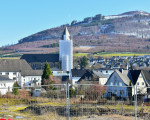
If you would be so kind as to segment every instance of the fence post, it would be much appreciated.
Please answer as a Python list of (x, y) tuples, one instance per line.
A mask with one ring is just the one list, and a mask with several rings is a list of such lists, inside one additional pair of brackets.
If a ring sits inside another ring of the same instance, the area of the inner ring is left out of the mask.
[(70, 84), (68, 83), (66, 83), (66, 120), (70, 120), (70, 109), (69, 96), (69, 90)]
[(134, 96), (135, 108), (135, 120), (137, 120), (137, 85), (134, 85)]

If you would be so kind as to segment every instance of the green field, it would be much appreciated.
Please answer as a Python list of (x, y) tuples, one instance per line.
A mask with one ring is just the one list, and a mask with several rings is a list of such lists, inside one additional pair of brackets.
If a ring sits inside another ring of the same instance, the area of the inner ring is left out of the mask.
[[(105, 57), (120, 56), (139, 56), (150, 55), (150, 53), (143, 53), (129, 52), (98, 52), (96, 53), (91, 54), (89, 53), (74, 53), (74, 55), (72, 56), (76, 57), (80, 57), (87, 56), (89, 54), (93, 56), (94, 57)], [(20, 58), (22, 54), (7, 54), (3, 55), (0, 55), (0, 59), (20, 59)]]
[[(134, 52), (136, 53), (132, 52), (100, 52), (98, 53), (93, 53), (93, 56), (98, 57), (106, 57), (119, 56), (139, 56), (150, 55), (150, 53), (138, 53)], [(87, 53), (75, 53), (74, 56), (79, 57), (86, 56), (89, 54)]]
[(74, 53), (74, 55), (72, 56), (78, 57), (83, 56), (87, 56), (89, 54), (87, 53)]

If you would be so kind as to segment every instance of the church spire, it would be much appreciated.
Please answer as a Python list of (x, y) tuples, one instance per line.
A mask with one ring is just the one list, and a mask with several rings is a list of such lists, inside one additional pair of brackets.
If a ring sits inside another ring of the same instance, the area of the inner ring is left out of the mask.
[[(62, 40), (64, 40), (64, 39), (66, 37), (67, 40), (70, 40), (71, 37), (70, 37), (70, 35), (68, 30), (67, 27), (65, 28), (64, 32), (63, 31)], [(64, 37), (64, 36), (66, 36)]]

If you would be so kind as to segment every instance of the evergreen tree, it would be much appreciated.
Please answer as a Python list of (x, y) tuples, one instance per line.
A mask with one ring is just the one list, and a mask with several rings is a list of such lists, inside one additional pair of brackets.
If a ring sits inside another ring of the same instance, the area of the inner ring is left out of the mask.
[(47, 61), (45, 65), (45, 66), (42, 77), (42, 81), (44, 79), (49, 79), (51, 75), (52, 76), (53, 75), (48, 63)]
[(17, 82), (15, 82), (13, 86), (13, 91), (12, 89), (13, 94), (18, 95), (19, 93), (17, 86), (18, 87), (19, 87)]
[(81, 58), (79, 62), (79, 63), (81, 67), (81, 69), (85, 68), (88, 64), (88, 58), (85, 56)]
[(44, 88), (47, 90), (54, 88), (53, 87), (53, 86), (49, 84), (53, 84), (53, 75), (48, 63), (49, 62), (46, 62), (45, 67), (43, 72), (41, 84), (44, 85), (49, 85), (51, 86), (43, 87)]

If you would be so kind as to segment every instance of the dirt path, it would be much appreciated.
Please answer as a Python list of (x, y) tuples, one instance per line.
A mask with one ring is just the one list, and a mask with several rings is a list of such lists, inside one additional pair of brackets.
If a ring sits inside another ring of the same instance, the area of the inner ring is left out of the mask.
[[(81, 120), (133, 120), (136, 118), (127, 116), (115, 115), (104, 115), (102, 116), (92, 116), (88, 118), (84, 119)], [(144, 120), (142, 119), (137, 119), (140, 120)]]

